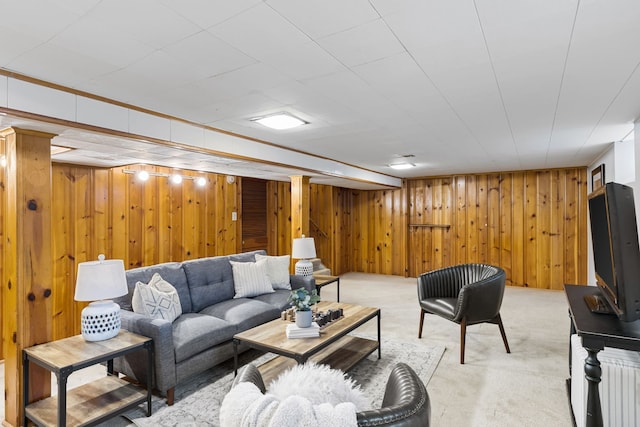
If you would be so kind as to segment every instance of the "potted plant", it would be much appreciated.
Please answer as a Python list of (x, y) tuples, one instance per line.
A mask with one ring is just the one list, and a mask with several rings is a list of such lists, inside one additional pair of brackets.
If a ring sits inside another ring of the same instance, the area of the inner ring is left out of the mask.
[(306, 288), (299, 288), (291, 291), (289, 298), (290, 305), (293, 307), (296, 313), (295, 317), (297, 326), (303, 328), (311, 326), (312, 318), (311, 306), (320, 301), (320, 298), (316, 291), (309, 292)]

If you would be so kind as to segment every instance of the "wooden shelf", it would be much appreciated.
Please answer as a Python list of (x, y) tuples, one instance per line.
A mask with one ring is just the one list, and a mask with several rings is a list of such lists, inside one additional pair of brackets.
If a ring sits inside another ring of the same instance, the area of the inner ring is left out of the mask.
[[(308, 359), (320, 364), (326, 364), (335, 369), (339, 369), (346, 373), (349, 370), (359, 362), (375, 351), (378, 347), (378, 341), (347, 335)], [(296, 360), (282, 356), (279, 356), (266, 362), (258, 367), (266, 386), (281, 373), (286, 369), (296, 365)]]
[[(94, 423), (102, 419), (106, 419), (130, 409), (146, 401), (147, 397), (147, 391), (115, 376), (107, 376), (89, 383), (67, 391), (67, 426), (82, 426)], [(56, 426), (57, 422), (58, 399), (56, 395), (30, 404), (25, 409), (28, 416), (39, 425)]]

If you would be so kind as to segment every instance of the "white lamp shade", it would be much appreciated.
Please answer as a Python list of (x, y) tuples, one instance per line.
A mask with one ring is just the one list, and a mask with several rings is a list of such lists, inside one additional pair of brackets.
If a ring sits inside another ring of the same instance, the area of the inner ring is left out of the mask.
[(83, 262), (78, 264), (78, 268), (74, 300), (79, 301), (93, 301), (104, 300), (118, 297), (128, 293), (124, 264), (123, 260), (105, 260), (102, 254), (97, 261)]
[(305, 259), (314, 258), (316, 255), (314, 240), (315, 239), (306, 237), (304, 235), (300, 238), (294, 238), (292, 248), (292, 258), (297, 259)]

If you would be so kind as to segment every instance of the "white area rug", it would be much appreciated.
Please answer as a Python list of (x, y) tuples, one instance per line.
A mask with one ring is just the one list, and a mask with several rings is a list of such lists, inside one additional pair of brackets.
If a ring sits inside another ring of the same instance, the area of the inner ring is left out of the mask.
[[(207, 371), (176, 387), (174, 406), (168, 407), (164, 399), (154, 396), (152, 416), (147, 418), (142, 406), (138, 409), (127, 412), (124, 416), (140, 427), (163, 426), (198, 427), (219, 426), (219, 409), (224, 397), (231, 387), (233, 379), (233, 362), (230, 361)], [(379, 361), (375, 352), (352, 369), (349, 374), (362, 388), (365, 394), (371, 401), (371, 408), (380, 407), (388, 377), (395, 364), (403, 362), (411, 366), (427, 386), (445, 350), (444, 347), (429, 347), (408, 343), (389, 341), (382, 339), (382, 357)], [(273, 357), (273, 354), (264, 354), (250, 350), (240, 355), (240, 364), (252, 363), (259, 364)]]

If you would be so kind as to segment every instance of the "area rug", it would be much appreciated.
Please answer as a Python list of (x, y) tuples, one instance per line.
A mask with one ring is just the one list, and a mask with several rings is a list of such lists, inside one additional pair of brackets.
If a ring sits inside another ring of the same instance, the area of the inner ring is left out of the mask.
[[(152, 417), (145, 417), (144, 405), (123, 415), (136, 425), (142, 427), (160, 426), (165, 427), (175, 426), (184, 427), (206, 427), (219, 425), (219, 411), (223, 398), (230, 389), (233, 381), (233, 361), (228, 361), (176, 386), (175, 395), (175, 404), (167, 407), (165, 399), (154, 396), (152, 404)], [(378, 361), (376, 352), (356, 365), (348, 374), (353, 379), (360, 385), (365, 394), (371, 401), (371, 408), (380, 407), (388, 377), (395, 364), (403, 362), (411, 366), (427, 386), (445, 350), (445, 347), (428, 347), (410, 343), (398, 342), (382, 339), (382, 358)], [(253, 363), (258, 365), (270, 359), (273, 355), (250, 350), (240, 355), (240, 364)]]

